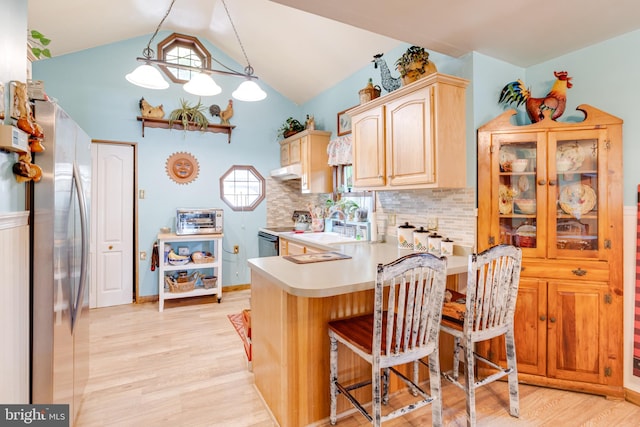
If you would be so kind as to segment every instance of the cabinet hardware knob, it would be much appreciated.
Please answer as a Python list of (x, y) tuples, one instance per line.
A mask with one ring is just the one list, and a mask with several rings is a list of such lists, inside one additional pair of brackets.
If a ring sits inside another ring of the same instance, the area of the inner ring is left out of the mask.
[(546, 315), (541, 315), (540, 318), (541, 321), (545, 321), (546, 319)]
[(555, 323), (556, 322), (556, 318), (554, 317), (550, 317), (549, 321), (552, 323)]
[(112, 250), (113, 248), (112, 244), (111, 246), (110, 244), (108, 247), (109, 250)]
[(587, 271), (580, 268), (578, 268), (573, 270), (572, 269), (572, 273), (576, 275), (577, 276), (582, 276), (586, 275)]
[(546, 185), (546, 180), (542, 179), (538, 181), (538, 185), (543, 186), (541, 185)]
[(557, 183), (557, 181), (555, 180), (550, 180), (549, 183), (550, 186), (555, 186)]

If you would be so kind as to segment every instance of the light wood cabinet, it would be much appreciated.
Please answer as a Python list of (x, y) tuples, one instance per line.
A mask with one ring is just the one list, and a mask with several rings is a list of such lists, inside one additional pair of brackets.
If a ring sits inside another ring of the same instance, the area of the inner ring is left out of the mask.
[[(535, 124), (519, 126), (510, 123), (515, 111), (506, 112), (478, 129), (478, 249), (482, 250), (499, 243), (513, 244), (523, 249), (523, 261), (516, 313), (516, 350), (520, 381), (617, 397), (623, 396), (623, 347), (622, 184), (622, 120), (584, 104), (577, 108), (586, 115), (583, 122), (555, 122), (548, 117)], [(505, 362), (503, 341), (497, 340), (480, 349), (492, 358)]]
[(328, 163), (327, 147), (329, 143), (331, 133), (326, 131), (307, 130), (280, 141), (280, 158), (281, 166), (288, 166), (294, 164), (300, 164), (302, 169), (301, 182), (301, 189), (302, 193), (329, 193), (333, 191), (332, 171)]
[(282, 237), (279, 237), (279, 255), (297, 255), (311, 253), (315, 253), (322, 252), (322, 250), (295, 242)]
[(446, 188), (466, 187), (465, 90), (468, 80), (436, 73), (374, 100), (347, 111), (352, 118), (353, 152), (353, 186), (359, 189)]

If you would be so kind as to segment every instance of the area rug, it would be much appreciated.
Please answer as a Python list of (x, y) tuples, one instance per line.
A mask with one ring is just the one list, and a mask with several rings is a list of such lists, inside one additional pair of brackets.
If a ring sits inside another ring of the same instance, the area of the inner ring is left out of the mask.
[(246, 335), (244, 325), (242, 312), (237, 314), (231, 314), (227, 316), (232, 325), (240, 338), (243, 344), (248, 361), (251, 361), (251, 347), (249, 339)]

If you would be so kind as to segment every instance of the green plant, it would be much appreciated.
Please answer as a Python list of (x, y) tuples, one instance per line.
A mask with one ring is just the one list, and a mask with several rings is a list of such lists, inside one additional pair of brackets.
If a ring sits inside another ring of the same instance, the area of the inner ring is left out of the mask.
[[(397, 69), (403, 78), (410, 70), (414, 69), (423, 74), (427, 65), (429, 64), (429, 53), (424, 48), (417, 46), (411, 46), (406, 51), (395, 63)], [(421, 64), (414, 68), (413, 68), (413, 64)]]
[(207, 129), (209, 123), (204, 113), (206, 108), (199, 99), (198, 104), (191, 106), (188, 101), (181, 99), (181, 107), (172, 111), (169, 116), (169, 123), (171, 127), (175, 121), (179, 121), (182, 125), (184, 130), (187, 131), (189, 123), (193, 123), (203, 131)]
[(37, 60), (43, 56), (51, 59), (51, 51), (46, 47), (50, 44), (51, 40), (47, 38), (41, 33), (35, 30), (29, 30), (28, 33), (28, 40), (30, 44), (31, 51)]
[(288, 117), (285, 122), (278, 130), (278, 135), (282, 137), (286, 138), (294, 134), (302, 131), (306, 128), (298, 120)]

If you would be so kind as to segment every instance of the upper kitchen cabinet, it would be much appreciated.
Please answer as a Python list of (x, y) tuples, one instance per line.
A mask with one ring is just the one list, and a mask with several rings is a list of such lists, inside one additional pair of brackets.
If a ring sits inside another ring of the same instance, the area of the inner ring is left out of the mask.
[[(550, 119), (550, 111), (546, 111), (543, 121), (518, 127), (510, 122), (516, 111), (508, 111), (478, 129), (478, 250), (482, 251), (496, 244), (512, 244), (522, 248), (523, 256), (520, 287), (516, 309), (516, 350), (520, 381), (613, 396), (622, 396), (623, 372), (622, 332), (623, 328), (622, 201), (622, 120), (587, 105), (577, 107), (586, 116), (583, 122), (557, 122)], [(489, 358), (504, 360), (500, 343), (493, 341), (488, 351)]]
[(353, 152), (353, 186), (358, 189), (459, 188), (466, 187), (465, 92), (468, 81), (460, 78), (436, 73), (405, 86), (388, 94), (356, 107), (347, 112), (352, 118)]
[(333, 190), (332, 173), (331, 168), (328, 164), (328, 160), (327, 147), (329, 143), (331, 132), (315, 130), (306, 130), (280, 141), (280, 154), (281, 166), (299, 165), (302, 193), (331, 193)]

